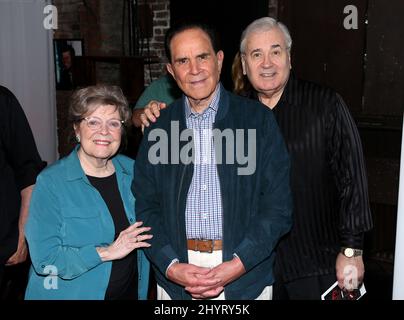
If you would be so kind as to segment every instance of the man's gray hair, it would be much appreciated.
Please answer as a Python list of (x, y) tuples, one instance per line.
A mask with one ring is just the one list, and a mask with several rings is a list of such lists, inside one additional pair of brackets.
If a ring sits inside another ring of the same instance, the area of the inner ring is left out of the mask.
[(246, 45), (246, 40), (249, 35), (253, 33), (270, 31), (274, 28), (279, 28), (282, 33), (283, 33), (286, 45), (286, 48), (289, 54), (292, 46), (292, 39), (289, 32), (288, 28), (282, 23), (270, 17), (264, 17), (256, 20), (249, 24), (243, 32), (241, 36), (240, 45), (240, 52), (244, 54)]

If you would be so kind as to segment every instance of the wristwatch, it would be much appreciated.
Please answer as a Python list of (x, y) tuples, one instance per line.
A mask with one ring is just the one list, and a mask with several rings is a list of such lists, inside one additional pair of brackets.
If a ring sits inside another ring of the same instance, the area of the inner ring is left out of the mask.
[(364, 251), (360, 249), (356, 249), (347, 247), (342, 247), (341, 249), (341, 253), (342, 253), (347, 257), (349, 258), (358, 256), (362, 256), (363, 252)]

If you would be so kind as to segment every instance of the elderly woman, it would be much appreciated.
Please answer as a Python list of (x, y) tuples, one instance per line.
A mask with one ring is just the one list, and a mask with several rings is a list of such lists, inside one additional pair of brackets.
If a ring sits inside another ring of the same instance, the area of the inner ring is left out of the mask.
[(46, 169), (39, 175), (32, 197), (26, 231), (32, 262), (26, 294), (26, 299), (73, 299), (110, 300), (117, 299), (134, 300), (147, 298), (149, 264), (140, 248), (149, 247), (147, 240), (153, 236), (148, 234), (149, 228), (136, 221), (134, 209), (135, 200), (130, 188), (134, 173), (134, 161), (117, 153), (120, 146), (125, 124), (130, 120), (130, 113), (127, 102), (119, 87), (109, 86), (93, 86), (76, 91), (72, 97), (69, 111), (69, 115), (78, 145), (70, 154)]

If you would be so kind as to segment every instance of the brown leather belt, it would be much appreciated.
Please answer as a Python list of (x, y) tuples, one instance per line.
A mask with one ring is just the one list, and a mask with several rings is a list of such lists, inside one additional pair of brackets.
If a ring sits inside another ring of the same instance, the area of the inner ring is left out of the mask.
[(188, 239), (187, 242), (187, 246), (188, 250), (198, 251), (203, 252), (207, 252), (211, 253), (212, 251), (221, 250), (222, 250), (222, 240), (204, 240), (192, 239)]

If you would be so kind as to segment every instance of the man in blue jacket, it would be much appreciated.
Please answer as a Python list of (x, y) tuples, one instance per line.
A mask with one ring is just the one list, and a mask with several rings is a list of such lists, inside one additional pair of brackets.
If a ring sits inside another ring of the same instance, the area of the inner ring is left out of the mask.
[(274, 248), (278, 241), (291, 227), (291, 194), (289, 186), (289, 160), (285, 145), (271, 110), (258, 102), (235, 96), (224, 89), (220, 83), (220, 75), (224, 54), (219, 48), (214, 32), (206, 26), (199, 24), (183, 24), (171, 28), (166, 35), (167, 68), (185, 95), (162, 112), (158, 121), (146, 129), (135, 166), (136, 173), (132, 189), (136, 197), (136, 212), (139, 219), (152, 228), (154, 237), (151, 241), (152, 246), (144, 251), (153, 264), (158, 286), (157, 299), (272, 299)]

